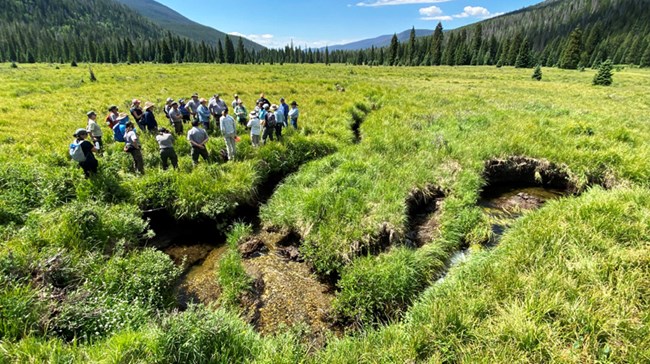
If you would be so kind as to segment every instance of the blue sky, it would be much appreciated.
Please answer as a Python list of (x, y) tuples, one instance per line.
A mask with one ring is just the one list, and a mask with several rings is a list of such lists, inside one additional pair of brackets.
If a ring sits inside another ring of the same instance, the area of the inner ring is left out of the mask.
[(434, 29), (439, 20), (445, 29), (451, 29), (541, 2), (541, 0), (335, 0), (322, 1), (318, 0), (269, 0), (265, 1), (241, 0), (232, 1), (218, 0), (156, 0), (193, 20), (230, 34), (241, 35), (268, 47), (281, 47), (293, 40), (295, 46), (319, 47), (350, 42), (403, 31), (414, 26), (419, 29)]

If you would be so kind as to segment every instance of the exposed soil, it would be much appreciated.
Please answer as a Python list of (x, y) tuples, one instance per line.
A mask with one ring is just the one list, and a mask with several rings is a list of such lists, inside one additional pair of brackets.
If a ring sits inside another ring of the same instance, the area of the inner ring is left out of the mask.
[(275, 232), (263, 232), (253, 239), (263, 241), (269, 251), (244, 260), (243, 264), (248, 274), (255, 277), (256, 281), (261, 282), (258, 300), (248, 300), (249, 312), (251, 304), (257, 312), (255, 326), (263, 334), (272, 334), (280, 332), (284, 329), (299, 324), (306, 324), (310, 329), (310, 340), (314, 343), (323, 343), (327, 333), (332, 331), (333, 325), (329, 318), (330, 307), (334, 296), (333, 287), (318, 280), (311, 270), (303, 261), (298, 249), (300, 242), (294, 234), (290, 234)]
[(439, 236), (440, 232), (439, 227), (439, 219), (445, 195), (439, 188), (432, 185), (428, 185), (423, 189), (416, 189), (410, 192), (407, 202), (407, 210), (408, 222), (404, 241), (407, 246), (419, 247), (432, 241)]
[(571, 182), (567, 167), (558, 165), (543, 159), (536, 159), (519, 156), (514, 156), (507, 159), (494, 159), (486, 162), (483, 176), (489, 186), (501, 187), (506, 186), (539, 186), (564, 190), (572, 192), (575, 190), (575, 186)]

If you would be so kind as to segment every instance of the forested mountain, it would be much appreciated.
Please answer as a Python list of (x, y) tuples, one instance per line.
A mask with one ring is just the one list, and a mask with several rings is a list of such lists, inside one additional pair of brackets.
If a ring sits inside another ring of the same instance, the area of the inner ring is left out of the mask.
[[(216, 46), (218, 41), (225, 43), (226, 34), (213, 28), (197, 23), (187, 18), (170, 8), (153, 0), (115, 0), (124, 4), (133, 9), (162, 28), (170, 31), (175, 34), (181, 35), (199, 42), (204, 41), (207, 45)], [(244, 48), (260, 50), (264, 47), (243, 37)], [(205, 10), (200, 8), (193, 8), (193, 11), (200, 12)]]
[[(340, 45), (334, 45), (329, 47), (329, 50), (333, 51), (338, 50), (357, 50), (368, 49), (372, 47), (380, 48), (389, 46), (393, 35), (383, 35), (378, 37), (367, 39)], [(398, 41), (403, 42), (408, 40), (410, 35), (410, 30), (406, 30), (397, 34)], [(425, 29), (415, 29), (416, 37), (419, 37), (431, 35), (433, 31)]]
[(216, 48), (204, 42), (197, 42), (165, 30), (124, 5), (113, 0), (5, 0), (0, 7), (0, 61), (35, 62), (69, 62), (76, 61), (116, 63), (126, 62), (154, 61), (163, 63), (182, 62), (213, 62), (217, 61), (230, 62), (252, 60), (251, 53), (246, 52), (242, 39), (234, 40), (225, 35), (223, 46), (219, 40)]

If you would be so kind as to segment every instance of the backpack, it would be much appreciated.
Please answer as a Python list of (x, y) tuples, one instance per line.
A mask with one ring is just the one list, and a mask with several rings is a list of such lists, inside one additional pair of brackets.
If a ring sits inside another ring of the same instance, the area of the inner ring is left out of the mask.
[(74, 142), (70, 144), (69, 152), (71, 159), (77, 162), (84, 162), (86, 161), (86, 157), (81, 147), (81, 143), (84, 141), (78, 142), (75, 140)]
[(267, 127), (274, 128), (276, 125), (276, 119), (274, 114), (272, 113), (266, 113), (265, 117), (266, 125)]
[(113, 132), (114, 140), (117, 142), (125, 142), (124, 136), (125, 136), (126, 131), (126, 127), (124, 124), (118, 123), (113, 128)]

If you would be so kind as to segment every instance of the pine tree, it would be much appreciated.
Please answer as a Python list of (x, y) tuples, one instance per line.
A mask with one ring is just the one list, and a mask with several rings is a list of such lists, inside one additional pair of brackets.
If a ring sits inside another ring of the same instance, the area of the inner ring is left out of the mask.
[(650, 42), (649, 42), (641, 58), (640, 62), (640, 66), (643, 67), (650, 67)]
[(324, 54), (324, 62), (327, 67), (329, 64), (329, 53), (328, 46), (326, 46)]
[(432, 40), (431, 51), (431, 65), (441, 65), (442, 61), (442, 50), (444, 38), (443, 29), (442, 24), (439, 22), (434, 31)]
[(582, 50), (582, 46), (581, 42), (582, 36), (582, 31), (578, 26), (571, 34), (562, 54), (559, 67), (563, 69), (577, 69), (579, 64)]
[(219, 38), (217, 45), (217, 59), (218, 63), (225, 63), (225, 59), (223, 47), (220, 39)]
[(523, 36), (521, 33), (517, 33), (511, 43), (507, 53), (507, 57), (504, 61), (504, 65), (514, 66), (516, 62), (517, 56), (519, 53), (520, 48), (523, 41)]
[(246, 63), (245, 58), (245, 48), (244, 46), (242, 37), (239, 37), (238, 40), (237, 48), (235, 56), (235, 62), (239, 64), (244, 64)]
[(231, 64), (235, 62), (235, 53), (234, 46), (229, 36), (227, 35), (225, 36), (224, 47), (224, 55), (226, 63), (227, 63)]
[(600, 65), (598, 73), (595, 76), (592, 83), (595, 85), (608, 86), (612, 84), (612, 70), (613, 66), (611, 60), (608, 59)]
[(532, 75), (532, 79), (539, 81), (543, 80), (542, 79), (542, 73), (541, 66), (538, 64), (535, 68), (533, 73)]
[(417, 51), (416, 36), (415, 29), (413, 26), (410, 32), (410, 33), (408, 49), (408, 60), (406, 61), (409, 65), (413, 66), (417, 65)]
[(10, 67), (11, 68), (18, 68), (17, 64), (13, 61), (12, 60)]
[(394, 66), (394, 65), (398, 65), (399, 59), (399, 42), (396, 33), (392, 37), (389, 49), (389, 60), (388, 64)]
[(162, 40), (161, 52), (160, 61), (163, 63), (167, 64), (171, 64), (173, 61), (173, 55), (169, 46), (166, 40)]
[(530, 53), (530, 48), (528, 38), (525, 38), (520, 47), (519, 52), (516, 59), (515, 66), (517, 68), (527, 68), (531, 66), (532, 61), (532, 57)]

